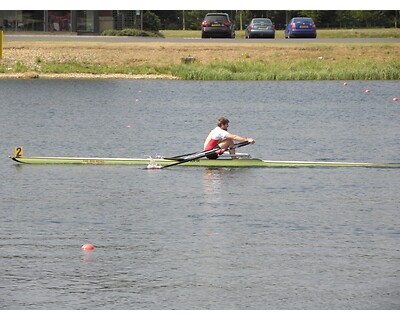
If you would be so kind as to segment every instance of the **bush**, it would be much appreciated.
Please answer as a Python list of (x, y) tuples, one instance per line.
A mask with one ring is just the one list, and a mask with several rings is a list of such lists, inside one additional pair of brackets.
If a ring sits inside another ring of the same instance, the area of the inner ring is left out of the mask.
[(157, 37), (164, 38), (164, 36), (159, 32), (155, 32), (142, 30), (136, 29), (125, 29), (121, 30), (107, 29), (109, 30), (104, 30), (102, 33), (103, 36), (125, 36), (146, 37)]
[(117, 36), (120, 31), (119, 31), (112, 29), (107, 29), (109, 30), (104, 30), (102, 33), (103, 36)]
[(161, 22), (159, 17), (154, 13), (150, 11), (146, 11), (144, 12), (143, 21), (143, 28), (147, 30), (155, 31), (159, 31), (161, 26)]

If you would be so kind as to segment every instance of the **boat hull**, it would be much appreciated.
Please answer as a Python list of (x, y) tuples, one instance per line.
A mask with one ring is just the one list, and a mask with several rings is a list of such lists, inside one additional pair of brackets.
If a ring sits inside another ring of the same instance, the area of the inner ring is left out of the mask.
[[(202, 159), (181, 163), (179, 166), (198, 167), (283, 167), (365, 167), (388, 168), (400, 168), (400, 163), (373, 163), (351, 162), (308, 161), (283, 161), (252, 159), (218, 159), (216, 160)], [(38, 164), (42, 165), (47, 164), (62, 164), (99, 165), (131, 165), (146, 166), (150, 165), (161, 166), (169, 165), (177, 162), (176, 161), (164, 159), (151, 159), (129, 158), (92, 158), (70, 157), (11, 157), (15, 162), (26, 164)]]

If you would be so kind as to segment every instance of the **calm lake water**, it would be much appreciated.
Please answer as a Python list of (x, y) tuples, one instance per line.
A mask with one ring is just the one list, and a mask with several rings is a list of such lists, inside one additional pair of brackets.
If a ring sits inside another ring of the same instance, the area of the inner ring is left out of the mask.
[[(231, 119), (230, 132), (256, 138), (257, 144), (240, 149), (262, 159), (400, 162), (400, 103), (392, 100), (400, 95), (400, 81), (349, 82), (347, 87), (340, 81), (234, 82), (209, 82), (118, 80), (1, 80), (0, 137), (1, 156), (0, 167), (0, 271), (0, 309), (400, 309), (400, 170), (369, 168), (271, 168), (217, 169), (174, 167), (167, 170), (149, 171), (127, 166), (17, 166), (8, 157), (16, 146), (23, 146), (25, 156), (80, 156), (125, 157), (169, 156), (200, 150), (205, 137), (221, 114)], [(96, 250), (86, 253), (80, 250), (84, 243), (92, 243)]]

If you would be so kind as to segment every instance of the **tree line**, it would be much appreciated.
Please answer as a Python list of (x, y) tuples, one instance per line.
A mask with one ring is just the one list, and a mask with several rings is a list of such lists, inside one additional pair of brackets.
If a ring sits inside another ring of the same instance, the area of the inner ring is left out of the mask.
[[(283, 29), (292, 17), (300, 16), (313, 18), (318, 28), (346, 28), (398, 28), (399, 10), (378, 10), (374, 11), (358, 10), (218, 10), (218, 12), (224, 12), (229, 14), (231, 20), (234, 24), (236, 29), (244, 29), (246, 25), (250, 22), (252, 18), (259, 17), (270, 18), (277, 29)], [(146, 11), (143, 13), (144, 21), (144, 29), (153, 30), (200, 30), (202, 20), (207, 13), (216, 11), (192, 10), (169, 10), (167, 11)]]

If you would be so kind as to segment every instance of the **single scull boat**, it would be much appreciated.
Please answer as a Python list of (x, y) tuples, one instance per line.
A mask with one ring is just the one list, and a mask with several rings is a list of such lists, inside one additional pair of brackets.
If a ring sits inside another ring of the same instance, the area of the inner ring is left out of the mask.
[(322, 161), (288, 161), (266, 160), (251, 158), (246, 154), (237, 154), (238, 159), (232, 159), (227, 153), (215, 160), (205, 159), (198, 159), (180, 163), (179, 159), (175, 160), (170, 158), (166, 159), (162, 158), (108, 158), (86, 157), (24, 157), (22, 153), (22, 148), (16, 148), (15, 156), (10, 156), (11, 159), (22, 164), (80, 164), (103, 165), (134, 165), (147, 166), (151, 165), (158, 166), (167, 166), (175, 163), (180, 166), (201, 167), (364, 167), (387, 168), (400, 168), (400, 163), (382, 163), (360, 162), (344, 162)]

